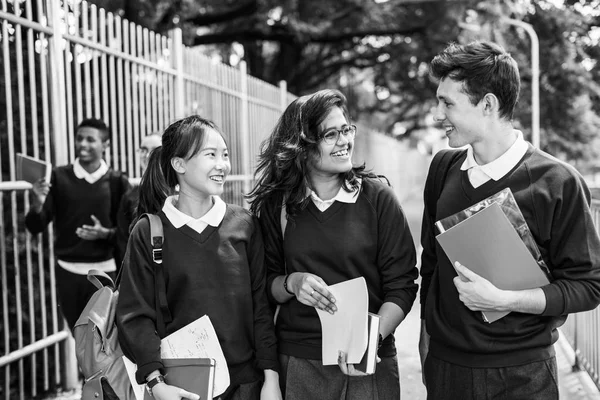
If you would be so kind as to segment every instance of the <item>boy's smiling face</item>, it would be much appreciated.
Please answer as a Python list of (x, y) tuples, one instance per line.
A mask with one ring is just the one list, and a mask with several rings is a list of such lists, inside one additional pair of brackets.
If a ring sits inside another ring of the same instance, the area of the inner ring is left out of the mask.
[(98, 161), (103, 158), (103, 153), (109, 144), (109, 140), (105, 136), (101, 130), (91, 127), (85, 126), (78, 129), (75, 139), (75, 145), (76, 155), (81, 163), (86, 164), (90, 164)]

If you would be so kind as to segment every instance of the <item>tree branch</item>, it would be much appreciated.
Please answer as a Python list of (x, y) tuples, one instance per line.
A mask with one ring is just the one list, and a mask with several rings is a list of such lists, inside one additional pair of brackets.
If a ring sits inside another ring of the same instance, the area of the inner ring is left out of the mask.
[(363, 30), (344, 33), (330, 34), (331, 35), (324, 34), (320, 35), (308, 33), (296, 34), (292, 32), (278, 31), (271, 31), (267, 32), (258, 30), (246, 30), (234, 32), (230, 32), (212, 33), (200, 35), (195, 38), (192, 45), (238, 42), (256, 40), (260, 40), (290, 43), (333, 43), (369, 36), (411, 35), (424, 32), (425, 28), (421, 26), (417, 27)]
[(256, 13), (258, 10), (258, 2), (255, 0), (250, 0), (234, 8), (219, 12), (200, 14), (185, 20), (187, 22), (199, 26), (204, 26), (227, 21), (230, 21), (240, 17), (250, 15)]

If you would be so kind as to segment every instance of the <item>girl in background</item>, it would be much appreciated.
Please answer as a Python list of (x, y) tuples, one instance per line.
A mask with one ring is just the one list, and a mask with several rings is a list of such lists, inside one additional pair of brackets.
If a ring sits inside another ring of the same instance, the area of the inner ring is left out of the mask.
[[(280, 400), (281, 395), (278, 383), (278, 365), (273, 320), (266, 293), (263, 242), (259, 225), (249, 212), (238, 206), (224, 203), (219, 196), (231, 168), (227, 146), (222, 135), (213, 123), (198, 116), (189, 116), (170, 125), (162, 135), (162, 145), (152, 152), (140, 185), (139, 214), (148, 213), (159, 214), (164, 228), (163, 261), (167, 300), (172, 319), (165, 329), (167, 335), (207, 314), (213, 323), (229, 368), (231, 385), (220, 398), (224, 400), (267, 399)], [(195, 395), (165, 383), (162, 377), (164, 371), (160, 355), (160, 339), (157, 332), (154, 273), (148, 219), (140, 219), (132, 230), (123, 264), (120, 296), (117, 311), (120, 343), (125, 353), (137, 363), (136, 380), (140, 383), (150, 383), (152, 394), (158, 400), (167, 400), (184, 398), (195, 399)], [(179, 185), (179, 196), (173, 196), (175, 185)]]
[[(324, 90), (296, 99), (284, 112), (271, 135), (263, 144), (257, 173), (259, 179), (251, 194), (251, 210), (258, 215), (264, 233), (268, 288), (272, 301), (281, 305), (276, 327), (282, 371), (281, 384), (286, 400), (400, 399), (400, 386), (393, 332), (410, 310), (417, 293), (414, 243), (404, 214), (391, 188), (361, 167), (353, 167), (351, 159), (357, 130), (349, 121), (345, 97), (337, 90)], [(321, 325), (315, 307), (335, 313), (337, 305), (327, 286), (362, 276), (366, 280), (369, 298), (369, 311), (381, 315), (379, 362), (374, 375), (366, 376), (347, 363), (344, 353), (340, 354), (337, 366), (322, 366)]]

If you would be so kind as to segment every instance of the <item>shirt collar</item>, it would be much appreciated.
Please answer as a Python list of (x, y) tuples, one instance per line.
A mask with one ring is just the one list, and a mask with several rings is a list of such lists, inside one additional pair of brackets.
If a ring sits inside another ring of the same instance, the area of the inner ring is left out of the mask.
[(467, 156), (461, 167), (461, 170), (468, 170), (475, 167), (479, 168), (487, 175), (494, 180), (498, 180), (505, 176), (510, 170), (516, 166), (521, 159), (526, 154), (528, 147), (528, 143), (524, 140), (522, 132), (519, 130), (514, 130), (517, 134), (517, 138), (511, 147), (499, 157), (488, 164), (482, 165), (478, 165), (473, 155), (472, 147), (468, 147), (467, 152)]
[(78, 179), (84, 179), (88, 182), (93, 184), (97, 181), (108, 172), (108, 166), (102, 158), (100, 161), (100, 167), (95, 171), (91, 173), (87, 172), (81, 165), (78, 158), (76, 158), (73, 164), (73, 171), (75, 175)]
[(353, 189), (347, 180), (346, 182), (346, 186), (351, 188), (351, 192), (347, 192), (342, 186), (339, 190), (335, 197), (329, 200), (324, 200), (320, 199), (316, 192), (307, 187), (307, 192), (305, 198), (309, 196), (316, 200), (320, 202), (329, 202), (333, 203), (335, 201), (351, 204), (356, 203), (358, 197), (357, 195), (362, 185), (362, 179), (357, 177), (357, 187)]
[(197, 219), (187, 215), (176, 208), (174, 204), (178, 201), (178, 196), (174, 195), (167, 198), (162, 209), (170, 222), (177, 229), (181, 228), (183, 225), (187, 225), (191, 222), (197, 221), (201, 221), (213, 227), (218, 227), (225, 215), (226, 209), (226, 203), (217, 196), (212, 196), (213, 205), (209, 211), (203, 216)]

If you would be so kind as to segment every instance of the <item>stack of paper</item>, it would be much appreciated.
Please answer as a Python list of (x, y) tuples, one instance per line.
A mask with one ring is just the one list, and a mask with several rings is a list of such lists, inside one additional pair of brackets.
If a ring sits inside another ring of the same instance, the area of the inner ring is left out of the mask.
[[(215, 365), (213, 397), (220, 395), (227, 389), (230, 383), (230, 379), (227, 364), (216, 333), (209, 317), (205, 315), (161, 340), (161, 359), (214, 359)], [(144, 386), (136, 384), (135, 375), (137, 368), (128, 358), (123, 357), (137, 400), (143, 400), (144, 396)]]
[(322, 357), (323, 365), (337, 365), (339, 350), (347, 354), (347, 364), (359, 364), (367, 348), (367, 331), (368, 297), (366, 282), (364, 278), (360, 277), (327, 287), (335, 298), (337, 310), (333, 315), (325, 311), (316, 309), (322, 325)]

